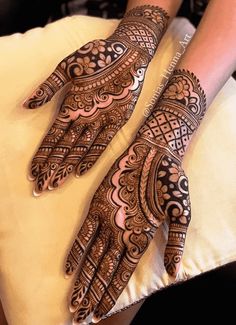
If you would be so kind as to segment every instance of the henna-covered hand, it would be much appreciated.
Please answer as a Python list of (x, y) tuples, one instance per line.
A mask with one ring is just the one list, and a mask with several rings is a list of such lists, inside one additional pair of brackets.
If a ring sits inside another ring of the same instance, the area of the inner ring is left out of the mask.
[(29, 99), (25, 101), (24, 106), (31, 108), (39, 107), (49, 101), (57, 91), (63, 87), (66, 83), (71, 82), (70, 87), (65, 97), (55, 121), (48, 132), (33, 159), (31, 166), (31, 173), (30, 178), (35, 181), (35, 195), (39, 195), (43, 190), (58, 188), (74, 170), (78, 176), (85, 173), (96, 161), (120, 128), (126, 123), (130, 116), (140, 93), (148, 65), (155, 52), (159, 42), (166, 29), (168, 18), (167, 14), (160, 8), (155, 6), (141, 6), (130, 10), (125, 16), (113, 34), (107, 40), (96, 40), (88, 43), (64, 59), (46, 81), (39, 86)]
[(117, 160), (94, 195), (88, 215), (74, 242), (66, 261), (66, 274), (71, 275), (80, 267), (70, 299), (70, 309), (74, 314), (74, 324), (78, 324), (93, 312), (93, 322), (97, 322), (111, 310), (119, 296), (127, 284), (139, 261), (146, 250), (156, 231), (165, 218), (169, 219), (169, 232), (167, 245), (165, 251), (164, 262), (167, 272), (172, 276), (177, 276), (183, 252), (187, 229), (191, 217), (188, 181), (181, 165), (181, 160), (191, 136), (203, 117), (206, 105), (204, 93), (194, 75), (186, 71), (176, 71), (167, 86), (161, 98), (151, 115), (140, 130), (135, 140), (122, 156)]

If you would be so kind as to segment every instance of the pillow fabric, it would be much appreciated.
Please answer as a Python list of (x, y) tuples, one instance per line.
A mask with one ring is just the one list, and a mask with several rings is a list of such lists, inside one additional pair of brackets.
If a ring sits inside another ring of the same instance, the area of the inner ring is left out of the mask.
[[(1, 57), (0, 64), (1, 121), (0, 154), (0, 199), (0, 295), (9, 325), (71, 325), (71, 316), (68, 310), (68, 296), (74, 279), (64, 279), (63, 266), (68, 251), (87, 213), (93, 194), (114, 161), (125, 149), (131, 141), (149, 109), (152, 101), (159, 93), (194, 32), (193, 26), (184, 18), (178, 18), (173, 21), (161, 43), (158, 51), (148, 69), (143, 90), (131, 119), (117, 135), (94, 167), (86, 174), (79, 178), (72, 177), (59, 189), (36, 198), (32, 194), (33, 185), (27, 178), (29, 165), (34, 153), (50, 125), (63, 97), (63, 90), (49, 103), (37, 110), (28, 110), (22, 107), (22, 102), (52, 71), (63, 58), (90, 40), (108, 37), (117, 25), (118, 20), (107, 20), (82, 16), (75, 16), (60, 20), (45, 27), (31, 30), (24, 34), (17, 34), (0, 38)], [(190, 191), (192, 206), (192, 219), (188, 233), (181, 271), (177, 280), (184, 280), (232, 261), (236, 260), (236, 181), (236, 134), (235, 121), (236, 83), (231, 77), (210, 107), (202, 124), (192, 141), (184, 161), (185, 169), (190, 181)], [(164, 223), (158, 231), (148, 250), (141, 260), (129, 283), (111, 312), (117, 312), (142, 299), (157, 290), (172, 284), (164, 268), (163, 257), (168, 231), (167, 223)]]

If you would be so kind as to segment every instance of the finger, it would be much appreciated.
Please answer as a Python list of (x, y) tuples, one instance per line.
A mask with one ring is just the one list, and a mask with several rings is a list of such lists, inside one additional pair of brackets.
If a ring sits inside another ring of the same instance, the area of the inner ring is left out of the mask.
[(82, 257), (85, 252), (89, 247), (94, 239), (98, 228), (99, 220), (97, 216), (89, 214), (86, 218), (79, 232), (76, 237), (68, 255), (66, 260), (65, 267), (65, 274), (68, 276), (72, 275), (77, 268), (80, 262)]
[(183, 254), (187, 231), (191, 218), (191, 211), (190, 202), (188, 194), (187, 181), (186, 182), (185, 194), (184, 192), (182, 192), (183, 196), (181, 202), (180, 200), (177, 207), (177, 205), (171, 209), (171, 213), (169, 216), (170, 221), (169, 226), (168, 239), (165, 251), (164, 260), (164, 264), (168, 274), (175, 278), (176, 278), (180, 267)]
[(118, 266), (123, 253), (123, 249), (111, 246), (111, 248), (101, 261), (91, 284), (88, 291), (81, 302), (79, 307), (75, 313), (73, 319), (74, 323), (72, 324), (77, 324), (82, 321), (86, 319), (94, 310), (101, 299), (107, 288), (108, 287), (113, 275), (116, 270)]
[(31, 165), (29, 178), (33, 181), (37, 178), (42, 168), (53, 149), (57, 143), (63, 136), (68, 128), (70, 124), (70, 122), (62, 121), (57, 118), (49, 130), (47, 134), (43, 140), (39, 148), (32, 161)]
[(41, 84), (37, 87), (37, 88), (23, 103), (24, 107), (33, 109), (43, 105), (47, 102), (50, 101), (57, 91), (61, 89), (64, 85), (70, 81), (70, 78), (65, 71), (64, 67), (66, 62), (62, 61), (56, 68), (52, 74)]
[(99, 322), (103, 316), (104, 316), (112, 309), (116, 302), (118, 298), (126, 286), (129, 280), (135, 269), (137, 264), (132, 262), (126, 258), (123, 258), (123, 259), (119, 265), (111, 281), (102, 298), (96, 308), (93, 315), (92, 322), (95, 323)]
[(165, 251), (164, 260), (164, 264), (168, 274), (175, 278), (176, 278), (177, 275), (180, 267), (184, 249), (185, 239), (186, 239), (187, 227), (177, 224), (170, 224), (169, 229), (168, 238), (168, 242)]
[(126, 109), (125, 114), (123, 110), (117, 107), (111, 111), (105, 117), (104, 115), (105, 121), (105, 126), (103, 130), (99, 134), (93, 145), (88, 153), (84, 157), (79, 164), (76, 171), (76, 175), (79, 176), (86, 173), (95, 163), (100, 156), (106, 148), (108, 144), (113, 138), (118, 131), (125, 123), (129, 118), (131, 114), (131, 110)]
[[(102, 127), (101, 123), (98, 121), (93, 123), (88, 127), (84, 129), (80, 136), (76, 138), (76, 142), (74, 142), (69, 151), (68, 154), (63, 157), (64, 159), (50, 180), (49, 189), (51, 190), (61, 186), (75, 169), (81, 159), (86, 155), (100, 131)], [(52, 157), (54, 156), (50, 155), (49, 162)], [(58, 157), (58, 155), (55, 156)]]
[[(73, 145), (77, 140), (83, 131), (83, 125), (78, 122), (73, 124), (68, 124), (67, 130), (57, 143), (51, 148), (50, 153), (51, 154), (44, 158), (44, 164), (41, 164), (40, 169), (38, 168), (37, 178), (35, 184), (34, 195), (40, 195), (43, 191), (47, 189), (53, 176), (58, 170), (62, 168), (63, 161), (70, 151)], [(66, 169), (64, 172), (69, 172), (69, 166), (67, 171)], [(36, 175), (36, 171), (34, 174)], [(49, 188), (52, 189), (54, 188)]]
[(70, 300), (70, 311), (75, 312), (85, 295), (93, 279), (95, 273), (102, 258), (103, 258), (104, 254), (107, 250), (109, 240), (110, 230), (106, 228), (104, 232), (99, 234), (99, 235), (94, 242), (90, 250), (87, 254), (87, 256), (81, 268), (80, 272), (75, 282), (72, 294)]
[(76, 169), (76, 175), (79, 176), (85, 174), (95, 163), (104, 151), (119, 129), (119, 126), (111, 125), (109, 125), (102, 129), (102, 131), (100, 132), (90, 148), (88, 152), (84, 156), (81, 160)]

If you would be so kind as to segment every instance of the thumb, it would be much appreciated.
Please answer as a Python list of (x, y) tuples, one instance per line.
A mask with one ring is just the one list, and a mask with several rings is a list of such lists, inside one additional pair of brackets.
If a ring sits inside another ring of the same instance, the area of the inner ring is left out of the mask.
[(39, 85), (35, 91), (23, 102), (23, 106), (31, 109), (36, 108), (43, 105), (49, 101), (51, 100), (51, 99), (56, 93), (59, 90), (67, 83), (70, 81), (70, 78), (66, 73), (64, 69), (65, 63), (62, 61), (57, 67), (54, 71), (43, 83)]
[(169, 227), (168, 240), (165, 251), (164, 259), (164, 263), (166, 270), (170, 276), (176, 278), (177, 275), (179, 270), (183, 254), (187, 230), (187, 226), (175, 223), (170, 223)]

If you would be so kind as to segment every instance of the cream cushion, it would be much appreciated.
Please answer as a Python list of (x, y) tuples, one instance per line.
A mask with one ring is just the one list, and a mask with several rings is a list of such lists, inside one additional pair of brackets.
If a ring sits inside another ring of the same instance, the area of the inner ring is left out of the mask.
[[(67, 305), (68, 295), (73, 279), (65, 279), (63, 275), (63, 264), (74, 237), (86, 216), (92, 196), (115, 159), (120, 155), (131, 141), (157, 88), (163, 81), (164, 69), (172, 69), (178, 52), (183, 52), (183, 41), (194, 33), (194, 27), (185, 19), (175, 19), (164, 38), (154, 59), (149, 67), (142, 93), (131, 119), (115, 138), (94, 168), (87, 174), (79, 178), (72, 177), (62, 188), (52, 192), (48, 192), (38, 198), (33, 197), (32, 192), (33, 185), (27, 178), (29, 164), (37, 147), (52, 121), (63, 93), (58, 94), (51, 102), (36, 110), (26, 110), (21, 105), (22, 101), (50, 74), (60, 60), (88, 41), (97, 38), (104, 38), (111, 34), (118, 22), (81, 16), (73, 16), (48, 25), (44, 28), (37, 28), (25, 33), (0, 38), (0, 98), (1, 102), (0, 173), (0, 292), (3, 305), (9, 325), (71, 325), (71, 317)], [(185, 169), (190, 181), (192, 208), (192, 220), (188, 234), (181, 273), (178, 280), (183, 280), (212, 269), (236, 259), (236, 131), (235, 124), (236, 82), (230, 78), (209, 109), (203, 122), (192, 142), (184, 162)], [(165, 223), (157, 233), (148, 250), (140, 262), (131, 280), (111, 312), (117, 312), (171, 283), (164, 269), (163, 258), (168, 229)]]

